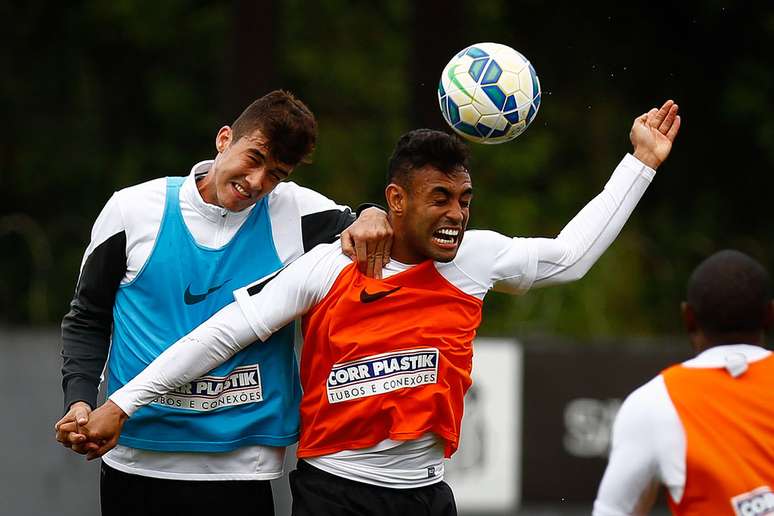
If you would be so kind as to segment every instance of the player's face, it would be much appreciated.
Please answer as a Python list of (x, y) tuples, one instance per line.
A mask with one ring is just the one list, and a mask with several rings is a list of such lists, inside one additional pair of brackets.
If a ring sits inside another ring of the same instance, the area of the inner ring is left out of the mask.
[(293, 166), (274, 160), (271, 155), (269, 142), (259, 130), (234, 141), (231, 128), (222, 127), (216, 138), (216, 146), (219, 152), (208, 174), (199, 182), (199, 189), (205, 201), (233, 211), (241, 211), (251, 206), (271, 191), (292, 172)]
[(428, 166), (412, 174), (408, 191), (405, 216), (406, 223), (404, 227), (409, 245), (422, 256), (440, 262), (449, 262), (455, 258), (469, 219), (469, 211), (472, 198), (472, 184), (469, 174), (461, 168), (450, 175), (432, 167)]

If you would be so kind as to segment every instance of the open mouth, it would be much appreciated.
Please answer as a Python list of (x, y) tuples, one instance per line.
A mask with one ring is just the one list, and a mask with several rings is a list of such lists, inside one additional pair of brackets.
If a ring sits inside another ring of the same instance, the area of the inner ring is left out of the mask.
[(456, 246), (459, 241), (461, 233), (461, 230), (457, 228), (442, 228), (435, 231), (432, 238), (433, 242), (442, 247), (447, 248), (452, 248)]
[(231, 183), (233, 188), (238, 195), (240, 197), (244, 199), (250, 199), (250, 195), (246, 189), (239, 184), (237, 183)]

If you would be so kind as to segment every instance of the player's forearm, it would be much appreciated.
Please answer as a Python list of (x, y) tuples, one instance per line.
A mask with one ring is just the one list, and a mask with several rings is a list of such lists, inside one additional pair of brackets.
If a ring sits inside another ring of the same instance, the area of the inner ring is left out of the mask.
[(126, 236), (118, 207), (114, 196), (107, 204), (95, 223), (90, 244), (85, 253), (70, 310), (64, 317), (62, 323), (62, 382), (65, 412), (75, 401), (84, 401), (93, 407), (96, 405), (98, 386), (108, 353), (113, 321), (113, 307), (117, 291), (126, 271)]
[(112, 312), (108, 309), (89, 308), (84, 305), (77, 296), (72, 303), (70, 312), (62, 319), (62, 386), (64, 394), (64, 404), (65, 412), (75, 401), (83, 401), (94, 407), (96, 404), (99, 382), (108, 354), (112, 321)]
[(130, 382), (109, 397), (129, 416), (141, 407), (149, 403), (159, 396), (171, 392), (176, 388), (197, 378), (228, 360), (239, 351), (257, 340), (256, 336), (236, 303), (232, 303), (217, 313), (207, 321), (179, 340), (167, 349)]
[(602, 192), (593, 199), (570, 221), (555, 239), (537, 239), (538, 257), (538, 272), (533, 287), (540, 287), (577, 280), (584, 275), (605, 251), (618, 235), (644, 193), (653, 177), (655, 172), (628, 154), (618, 166)]

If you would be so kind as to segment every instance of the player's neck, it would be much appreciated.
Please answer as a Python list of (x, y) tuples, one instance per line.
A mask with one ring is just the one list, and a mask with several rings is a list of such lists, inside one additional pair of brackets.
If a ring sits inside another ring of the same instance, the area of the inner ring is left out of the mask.
[(738, 344), (747, 344), (761, 346), (765, 345), (765, 338), (763, 332), (739, 332), (727, 333), (716, 335), (712, 335), (701, 332), (702, 333), (694, 338), (692, 344), (695, 352), (698, 354), (707, 349), (719, 346)]
[(411, 265), (420, 263), (428, 259), (427, 257), (417, 252), (413, 248), (410, 244), (396, 234), (394, 237), (390, 254), (391, 259), (407, 265)]
[(216, 206), (220, 206), (217, 196), (216, 187), (214, 179), (214, 175), (211, 169), (205, 175), (197, 179), (196, 184), (197, 189), (203, 201), (208, 204)]

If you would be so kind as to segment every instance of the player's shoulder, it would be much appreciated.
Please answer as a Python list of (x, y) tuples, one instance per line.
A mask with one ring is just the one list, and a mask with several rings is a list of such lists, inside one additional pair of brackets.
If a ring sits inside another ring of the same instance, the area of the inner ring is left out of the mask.
[(271, 208), (276, 209), (286, 209), (291, 206), (296, 208), (301, 215), (322, 211), (335, 209), (339, 209), (335, 202), (316, 191), (299, 185), (291, 181), (287, 181), (278, 184), (269, 196), (269, 203)]
[(330, 243), (319, 244), (300, 257), (297, 261), (306, 263), (307, 265), (316, 267), (346, 265), (352, 262), (347, 256), (343, 254), (340, 239)]
[(492, 286), (492, 272), (498, 256), (504, 247), (510, 242), (509, 238), (492, 231), (484, 230), (468, 230), (464, 234), (456, 256), (451, 262), (436, 262), (436, 268), (448, 281), (464, 292), (482, 299)]
[(137, 235), (145, 235), (148, 231), (155, 232), (163, 215), (166, 197), (167, 178), (162, 177), (124, 188), (115, 192), (111, 201), (114, 205), (112, 210), (115, 217), (120, 217), (122, 224), (127, 231)]
[(150, 203), (154, 203), (163, 202), (166, 196), (167, 177), (161, 177), (123, 188), (116, 191), (113, 197), (119, 204), (122, 210), (135, 211), (142, 212), (145, 207)]
[(470, 252), (476, 250), (479, 246), (483, 245), (488, 248), (492, 246), (502, 246), (507, 245), (511, 242), (512, 238), (491, 230), (473, 229), (465, 231), (460, 248), (460, 252), (466, 251)]
[(466, 270), (471, 269), (489, 271), (493, 265), (498, 259), (502, 253), (512, 248), (514, 244), (514, 239), (494, 231), (473, 229), (465, 232), (457, 254), (453, 261), (455, 265)]
[(618, 419), (623, 420), (629, 425), (636, 427), (643, 425), (650, 428), (663, 422), (666, 417), (671, 420), (672, 404), (662, 375), (658, 375), (653, 378), (629, 394), (625, 399), (619, 412)]

